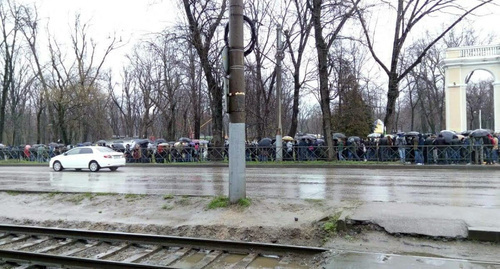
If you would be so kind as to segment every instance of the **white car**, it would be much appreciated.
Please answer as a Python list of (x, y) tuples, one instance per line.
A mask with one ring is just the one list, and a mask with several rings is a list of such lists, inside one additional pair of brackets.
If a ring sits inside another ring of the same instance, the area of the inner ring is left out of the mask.
[(121, 166), (125, 166), (126, 160), (123, 153), (117, 152), (107, 147), (93, 146), (87, 146), (83, 147), (78, 147), (70, 150), (60, 155), (54, 157), (50, 159), (49, 166), (51, 168), (56, 172), (61, 171), (64, 169), (74, 169), (79, 170), (84, 169), (88, 169), (92, 172), (96, 172), (103, 168), (108, 168), (112, 171), (116, 171)]

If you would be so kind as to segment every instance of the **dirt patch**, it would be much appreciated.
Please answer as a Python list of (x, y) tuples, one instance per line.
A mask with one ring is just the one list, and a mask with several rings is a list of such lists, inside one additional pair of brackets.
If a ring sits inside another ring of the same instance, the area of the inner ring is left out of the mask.
[(271, 199), (251, 199), (251, 205), (247, 207), (232, 205), (225, 208), (207, 209), (212, 197), (139, 195), (90, 194), (44, 193), (23, 193), (1, 192), (0, 203), (3, 209), (0, 214), (0, 222), (23, 225), (36, 225), (52, 227), (114, 231), (197, 237), (227, 240), (235, 240), (298, 245), (319, 246), (324, 243), (325, 234), (318, 220), (340, 209), (315, 201), (295, 201)]
[(232, 240), (325, 247), (340, 250), (367, 251), (422, 256), (432, 256), (500, 262), (498, 254), (499, 244), (425, 237), (390, 235), (376, 225), (369, 225), (339, 221), (333, 230), (325, 229), (325, 225), (334, 216), (343, 221), (360, 203), (346, 203), (336, 204), (323, 200), (294, 200), (259, 198), (251, 198), (251, 205), (246, 207), (234, 205), (223, 208), (207, 209), (212, 197), (204, 197), (161, 195), (126, 195), (81, 193), (77, 194), (61, 193), (32, 193), (0, 192), (0, 223), (39, 226), (139, 233), (196, 237), (225, 240)]

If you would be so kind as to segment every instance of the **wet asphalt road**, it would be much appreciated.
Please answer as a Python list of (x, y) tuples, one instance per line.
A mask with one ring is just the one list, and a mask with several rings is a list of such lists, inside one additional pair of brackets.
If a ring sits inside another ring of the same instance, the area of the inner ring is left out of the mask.
[[(260, 168), (250, 167), (246, 169), (247, 197), (260, 197), (294, 199), (329, 199), (335, 202), (346, 201), (414, 203), (412, 204), (478, 207), (493, 208), (500, 207), (500, 171), (493, 170), (437, 169), (428, 170), (420, 169), (375, 169), (341, 168)], [(114, 172), (104, 169), (97, 173), (71, 171), (55, 172), (46, 167), (15, 166), (17, 167), (0, 167), (0, 190), (78, 192), (107, 192), (147, 194), (204, 195), (228, 195), (228, 167), (123, 167)]]

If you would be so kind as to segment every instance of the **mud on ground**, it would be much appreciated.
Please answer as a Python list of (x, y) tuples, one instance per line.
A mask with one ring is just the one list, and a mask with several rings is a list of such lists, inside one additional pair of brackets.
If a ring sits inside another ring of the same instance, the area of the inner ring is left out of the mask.
[[(247, 207), (232, 205), (224, 208), (208, 209), (209, 204), (213, 197), (206, 197), (115, 194), (67, 193), (34, 193), (0, 192), (0, 223), (11, 224), (126, 232), (196, 237), (215, 239), (328, 247), (337, 250), (348, 250), (441, 257), (500, 262), (499, 250), (500, 244), (441, 238), (432, 238), (415, 236), (391, 235), (376, 225), (356, 224), (348, 222), (348, 216), (361, 204), (350, 202), (335, 204), (322, 200), (289, 200), (262, 198), (251, 198), (251, 204)], [(336, 222), (338, 218), (343, 219), (347, 218), (346, 222)]]

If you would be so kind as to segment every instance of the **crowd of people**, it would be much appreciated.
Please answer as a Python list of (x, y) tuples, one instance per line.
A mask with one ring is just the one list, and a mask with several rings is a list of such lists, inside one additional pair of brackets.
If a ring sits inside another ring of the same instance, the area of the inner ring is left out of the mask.
[(178, 142), (174, 143), (163, 143), (156, 145), (149, 143), (143, 147), (142, 144), (135, 144), (133, 148), (127, 143), (123, 151), (128, 163), (149, 163), (153, 162), (157, 163), (180, 162), (197, 162), (207, 160), (207, 148), (202, 144), (198, 142)]
[[(394, 162), (398, 161), (403, 164), (414, 164), (418, 165), (429, 164), (494, 164), (498, 162), (498, 136), (489, 133), (482, 136), (454, 135), (445, 133), (436, 135), (413, 133), (409, 134), (400, 133), (393, 135), (380, 135), (376, 137), (361, 138), (356, 136), (352, 137), (338, 137), (333, 140), (333, 151), (334, 159), (340, 161), (361, 161)], [(282, 157), (284, 161), (306, 161), (329, 160), (328, 148), (324, 140), (308, 136), (283, 142), (283, 150)], [(272, 161), (276, 159), (275, 146), (259, 146), (256, 142), (247, 146), (246, 161)]]
[[(324, 140), (311, 135), (299, 136), (294, 139), (290, 137), (283, 140), (281, 156), (283, 161), (328, 161), (332, 155), (334, 161), (358, 161), (399, 162), (403, 164), (493, 164), (498, 163), (498, 137), (490, 132), (480, 136), (459, 135), (447, 133), (442, 133), (435, 135), (412, 132), (407, 134), (384, 135), (370, 136), (365, 138), (338, 136), (333, 139), (333, 151), (331, 155)], [(128, 143), (124, 145), (112, 144), (107, 145), (98, 143), (96, 145), (107, 146), (117, 151), (123, 152), (129, 163), (155, 163), (220, 161), (229, 159), (229, 144), (227, 140), (225, 146), (220, 148), (213, 147), (208, 141), (192, 140), (186, 139), (182, 141), (163, 143), (155, 143), (147, 140), (143, 143)], [(16, 147), (10, 147), (0, 146), (0, 160), (7, 159), (14, 159), (41, 162), (47, 162), (53, 157), (73, 148), (62, 144), (52, 143), (48, 145), (27, 145)], [(260, 162), (275, 161), (277, 157), (277, 149), (274, 139), (266, 138), (259, 141), (247, 142), (245, 152), (246, 160)]]

